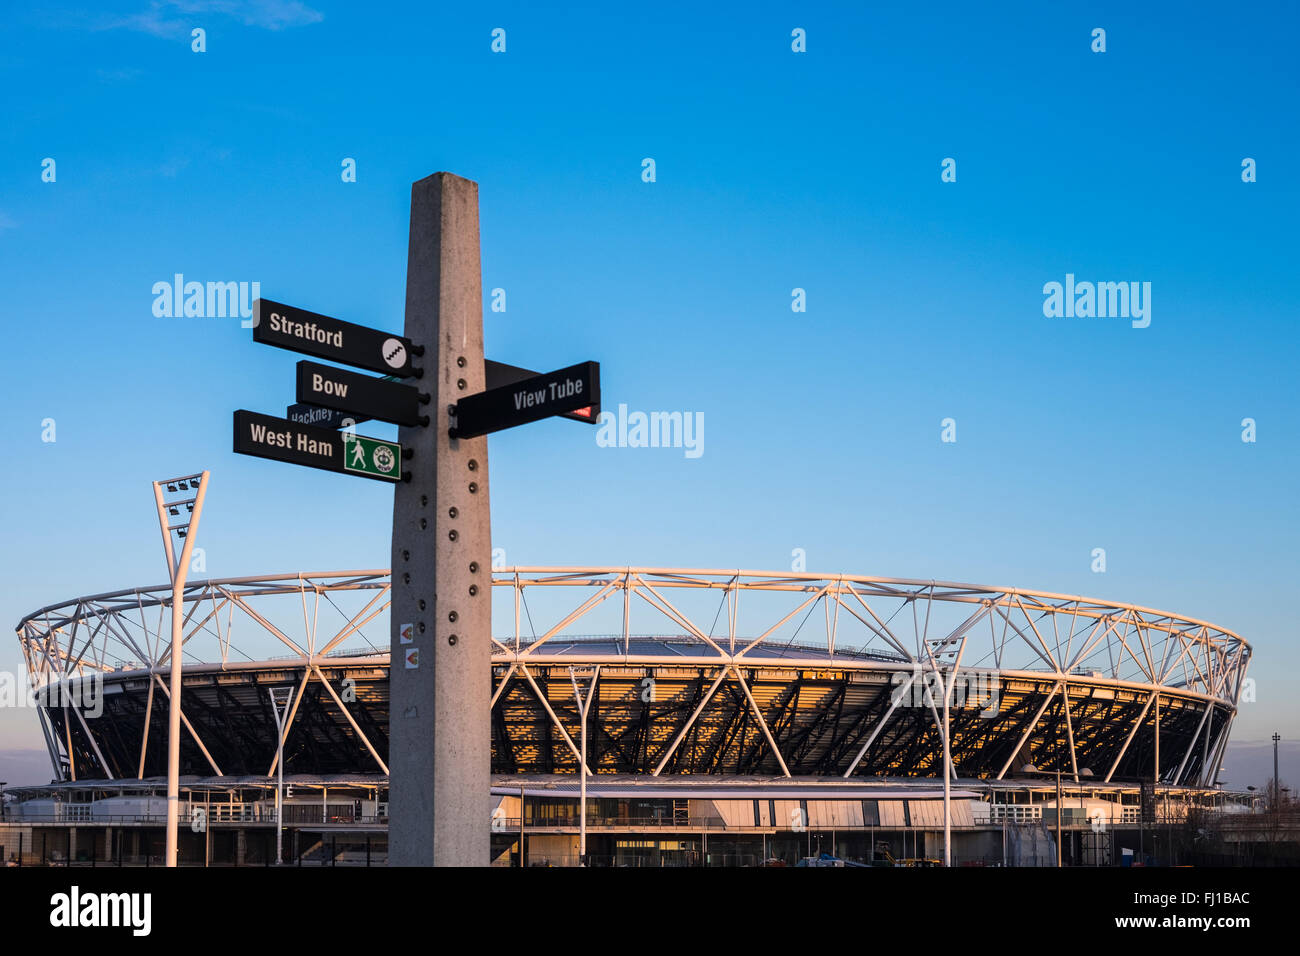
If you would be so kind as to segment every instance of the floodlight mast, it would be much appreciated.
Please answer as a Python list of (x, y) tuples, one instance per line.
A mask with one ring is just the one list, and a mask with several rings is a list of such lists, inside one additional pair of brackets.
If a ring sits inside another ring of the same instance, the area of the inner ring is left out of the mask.
[[(167, 818), (165, 842), (165, 867), (175, 867), (178, 863), (179, 776), (179, 752), (181, 717), (180, 702), (183, 649), (184, 591), (196, 532), (199, 524), (209, 473), (206, 469), (203, 473), (152, 483), (172, 588), (171, 609), (171, 644), (169, 668), (168, 750), (167, 771)], [(183, 523), (169, 524), (169, 509), (177, 510), (181, 504), (188, 506), (188, 519)], [(169, 500), (164, 500), (164, 489), (169, 494), (193, 490), (193, 497)], [(175, 555), (173, 531), (184, 541), (179, 559)]]
[(291, 688), (272, 688), (268, 691), (277, 725), (277, 769), (278, 773), (276, 795), (276, 866), (283, 865), (283, 810), (284, 772), (283, 747), (287, 720), (292, 692)]

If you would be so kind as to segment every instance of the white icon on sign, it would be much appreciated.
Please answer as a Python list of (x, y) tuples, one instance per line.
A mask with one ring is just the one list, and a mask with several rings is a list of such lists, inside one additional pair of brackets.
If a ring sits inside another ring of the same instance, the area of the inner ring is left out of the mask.
[(365, 459), (364, 448), (361, 442), (354, 439), (351, 443), (351, 467), (365, 467)]
[(400, 340), (390, 337), (383, 342), (382, 353), (386, 364), (395, 369), (403, 367), (407, 360), (407, 353), (406, 348)]
[(388, 446), (382, 445), (376, 447), (372, 457), (375, 467), (381, 472), (385, 474), (391, 472), (395, 465), (396, 459), (392, 451)]

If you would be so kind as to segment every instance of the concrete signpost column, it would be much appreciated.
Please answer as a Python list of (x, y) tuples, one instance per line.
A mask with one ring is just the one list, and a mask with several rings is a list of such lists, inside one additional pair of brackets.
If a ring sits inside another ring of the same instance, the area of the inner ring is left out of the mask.
[[(488, 866), (490, 859), (491, 542), (486, 434), (558, 415), (594, 425), (600, 418), (599, 362), (588, 361), (544, 374), (484, 359), (477, 183), (442, 171), (412, 184), (405, 324), (403, 336), (267, 299), (254, 301), (253, 341), (386, 375), (380, 380), (312, 362), (299, 362), (295, 405), (285, 420), (240, 408), (233, 415), (234, 452), (393, 484), (389, 749), (389, 860), (392, 865)], [(343, 415), (401, 425), (397, 442), (337, 432)]]
[(392, 542), (389, 865), (485, 866), (489, 864), (491, 547), (486, 436), (451, 440), (452, 407), (464, 397), (485, 390), (477, 183), (441, 172), (413, 184), (404, 333), (417, 352), (413, 360), (424, 372), (415, 384), (430, 395), (430, 427), (402, 427), (399, 441), (414, 454), (404, 465), (412, 480), (395, 484)]

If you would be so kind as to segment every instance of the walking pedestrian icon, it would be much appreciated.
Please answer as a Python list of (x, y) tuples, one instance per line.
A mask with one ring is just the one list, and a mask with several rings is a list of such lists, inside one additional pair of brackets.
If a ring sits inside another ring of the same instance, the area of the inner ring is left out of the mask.
[(356, 436), (343, 433), (345, 471), (393, 480), (400, 478), (398, 465), (402, 457), (402, 450), (400, 444), (361, 436)]

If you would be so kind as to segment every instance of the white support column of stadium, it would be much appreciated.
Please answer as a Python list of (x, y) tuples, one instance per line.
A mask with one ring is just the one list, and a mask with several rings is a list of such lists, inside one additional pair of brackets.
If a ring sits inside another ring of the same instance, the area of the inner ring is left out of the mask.
[(376, 762), (383, 773), (389, 775), (389, 766), (383, 761), (378, 752), (359, 726), (317, 665), (313, 663), (311, 668), (317, 678), (329, 694), (359, 739)]
[(56, 757), (57, 745), (44, 708), (37, 708), (38, 719), (44, 736), (54, 772), (54, 779), (58, 779), (62, 772)]
[(587, 751), (587, 719), (590, 706), (595, 694), (601, 666), (597, 665), (593, 672), (587, 696), (583, 698), (577, 681), (574, 667), (570, 666), (569, 671), (576, 703), (579, 709), (581, 742), (579, 763), (580, 774), (580, 866), (586, 866), (587, 779), (588, 771), (586, 755)]
[[(195, 729), (183, 712), (180, 708), (179, 715), (180, 721), (192, 737), (217, 777), (222, 775), (222, 771), (213, 758)], [(170, 704), (171, 696), (169, 690), (157, 674), (151, 675), (167, 697)]]
[(1224, 725), (1210, 751), (1211, 755), (1209, 765), (1206, 769), (1210, 771), (1209, 776), (1210, 786), (1218, 779), (1218, 774), (1222, 761), (1233, 719), (1235, 716), (1235, 712), (1225, 720)]
[(151, 679), (148, 684), (147, 700), (142, 733), (137, 778), (142, 779), (145, 764), (154, 692), (154, 683)]
[(995, 779), (1002, 780), (1007, 771), (1018, 754), (1025, 745), (1038, 722), (1053, 698), (1062, 685), (1061, 681), (1057, 680), (1053, 683), (1052, 690), (1048, 693), (1036, 713), (1033, 719), (1026, 728)]
[(844, 779), (850, 777), (878, 735), (883, 729), (889, 720), (919, 676), (919, 669), (916, 669), (902, 688), (892, 694), (891, 706), (878, 722), (850, 765), (843, 775)]
[(75, 763), (75, 758), (73, 750), (71, 732), (71, 722), (68, 713), (68, 708), (66, 704), (63, 705), (63, 721), (65, 733), (65, 743), (69, 764), (69, 772), (72, 782), (77, 782)]
[(171, 622), (172, 626), (171, 643), (167, 780), (167, 813), (165, 847), (165, 867), (176, 867), (178, 859), (179, 786), (179, 756), (181, 713), (182, 639), (184, 591), (195, 536), (201, 515), (209, 474), (205, 469), (200, 476), (200, 481), (186, 530), (185, 541), (179, 561), (174, 561), (174, 551), (162, 491), (165, 482), (154, 482), (153, 487), (172, 585)]
[(772, 751), (775, 756), (784, 776), (788, 778), (792, 776), (761, 712), (737, 665), (733, 664), (732, 669), (739, 684)]
[(1062, 684), (1062, 692), (1063, 710), (1065, 718), (1073, 781), (1077, 784), (1079, 780), (1079, 771), (1070, 711), (1070, 701), (1068, 693), (1068, 680)]
[(115, 778), (86, 722), (84, 717), (80, 712), (80, 708), (74, 705), (71, 709), (72, 713), (75, 714), (88, 740), (108, 779), (111, 780)]
[[(390, 865), (486, 866), (489, 862), (490, 780), (491, 558), (487, 437), (450, 439), (451, 408), (461, 399), (486, 389), (477, 183), (441, 171), (412, 184), (404, 333), (418, 350), (415, 365), (424, 371), (414, 383), (432, 399), (424, 406), (430, 425), (399, 428), (399, 440), (414, 453), (406, 466), (413, 478), (394, 487), (390, 657)], [(415, 644), (402, 645), (399, 631), (404, 623), (416, 624)], [(418, 652), (418, 667), (405, 667), (406, 652)]]
[(1114, 761), (1103, 782), (1108, 784), (1114, 774), (1152, 704), (1157, 696), (1157, 692), (1152, 692), (1134, 723), (1123, 746)]
[[(1208, 714), (1211, 719), (1209, 726), (1206, 727), (1202, 746), (1202, 757), (1200, 771), (1196, 781), (1202, 786), (1207, 785), (1205, 778), (1207, 765), (1209, 760), (1210, 738), (1213, 724), (1212, 719), (1214, 703), (1211, 699)], [(1217, 767), (1214, 777), (1208, 784), (1214, 787), (1217, 783)]]
[(519, 670), (528, 682), (554, 725), (559, 731), (563, 739), (577, 760), (585, 767), (585, 762), (576, 745), (559, 720), (544, 694), (536, 683), (525, 664), (519, 662)]
[(729, 665), (724, 665), (719, 670), (715, 680), (666, 750), (653, 771), (652, 776), (659, 776), (667, 763), (707, 705), (728, 673)]
[(515, 672), (516, 665), (512, 662), (508, 667), (496, 689), (493, 693), (490, 702), (490, 707), (495, 707), (497, 701), (506, 688), (511, 678)]
[(1158, 784), (1160, 775), (1160, 696), (1157, 690), (1154, 702), (1154, 754), (1153, 777), (1153, 785)]
[(1205, 711), (1191, 740), (1175, 774), (1172, 783), (1175, 787), (1180, 785), (1187, 763), (1195, 749), (1198, 741), (1205, 726), (1206, 721), (1213, 709), (1213, 701), (1208, 701)]

